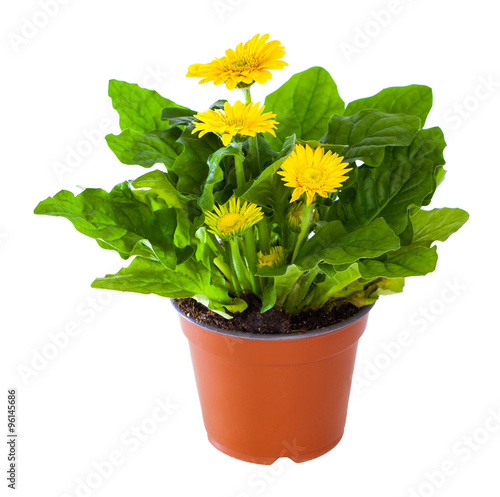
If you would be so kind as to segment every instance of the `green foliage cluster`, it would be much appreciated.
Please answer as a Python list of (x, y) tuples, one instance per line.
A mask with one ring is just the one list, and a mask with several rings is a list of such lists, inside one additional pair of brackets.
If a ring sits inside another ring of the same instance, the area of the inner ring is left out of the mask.
[[(345, 105), (328, 71), (315, 66), (293, 77), (265, 99), (265, 110), (276, 114), (279, 125), (275, 137), (267, 133), (223, 147), (219, 136), (210, 132), (201, 138), (192, 133), (195, 112), (138, 85), (112, 80), (108, 91), (120, 119), (121, 134), (106, 136), (108, 145), (121, 162), (152, 169), (135, 180), (118, 184), (110, 192), (90, 187), (78, 195), (64, 190), (38, 204), (34, 213), (68, 218), (79, 232), (95, 239), (101, 248), (116, 251), (124, 259), (133, 259), (126, 268), (93, 281), (94, 287), (171, 297), (192, 297), (225, 316), (247, 307), (240, 294), (245, 288), (234, 269), (230, 248), (206, 229), (204, 211), (213, 210), (214, 203), (223, 204), (234, 195), (262, 207), (265, 220), (252, 227), (240, 245), (243, 277), (253, 284), (249, 289), (261, 297), (263, 311), (276, 306), (292, 314), (346, 300), (360, 306), (372, 303), (381, 295), (402, 291), (405, 277), (424, 275), (434, 270), (437, 260), (435, 241), (444, 241), (467, 221), (468, 214), (459, 208), (426, 209), (444, 176), (444, 137), (440, 128), (423, 128), (432, 104), (432, 92), (427, 86), (390, 87), (375, 95)], [(352, 169), (341, 190), (316, 200), (316, 221), (308, 224), (299, 248), (296, 235), (287, 223), (291, 191), (276, 173), (297, 143), (321, 146), (343, 156)], [(286, 255), (281, 267), (257, 267), (252, 250), (268, 251), (273, 246), (284, 246)], [(235, 164), (243, 163), (243, 184), (238, 184)], [(211, 108), (221, 108), (225, 102), (219, 100)]]

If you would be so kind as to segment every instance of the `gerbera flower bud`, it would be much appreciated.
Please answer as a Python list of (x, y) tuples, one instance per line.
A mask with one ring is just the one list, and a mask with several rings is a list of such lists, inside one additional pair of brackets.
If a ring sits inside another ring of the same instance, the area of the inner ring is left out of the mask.
[[(295, 232), (299, 232), (302, 221), (301, 217), (302, 217), (304, 206), (304, 202), (299, 202), (297, 203), (293, 203), (289, 210), (287, 214), (287, 224), (291, 230)], [(315, 223), (319, 221), (319, 215), (318, 211), (315, 207), (312, 214), (311, 224)]]
[(258, 266), (261, 267), (267, 266), (272, 267), (279, 267), (283, 265), (285, 260), (285, 255), (284, 250), (282, 246), (275, 246), (270, 249), (270, 253), (266, 254), (261, 253), (260, 251), (257, 255), (258, 261)]

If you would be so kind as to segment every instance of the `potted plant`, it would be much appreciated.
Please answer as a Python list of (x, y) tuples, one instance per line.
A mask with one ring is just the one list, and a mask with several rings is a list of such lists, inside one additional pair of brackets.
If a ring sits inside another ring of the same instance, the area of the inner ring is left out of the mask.
[(343, 433), (357, 343), (365, 327), (369, 311), (380, 295), (402, 292), (405, 277), (424, 275), (434, 270), (437, 260), (435, 241), (444, 241), (467, 221), (468, 213), (456, 208), (425, 209), (445, 174), (443, 152), (446, 143), (440, 128), (423, 128), (432, 104), (432, 90), (420, 85), (388, 88), (371, 97), (344, 104), (328, 71), (317, 66), (295, 75), (265, 99), (264, 105), (251, 101), (250, 88), (255, 82), (262, 84), (271, 78), (271, 71), (286, 67), (281, 43), (258, 35), (209, 63), (191, 65), (186, 75), (241, 91), (242, 100), (215, 102), (209, 109), (199, 113), (134, 84), (111, 80), (108, 92), (120, 117), (121, 134), (106, 136), (107, 143), (122, 163), (154, 168), (138, 178), (118, 184), (109, 192), (91, 187), (76, 195), (64, 190), (38, 204), (34, 213), (66, 217), (78, 231), (95, 239), (101, 248), (116, 251), (131, 264), (117, 272), (94, 280), (92, 287), (159, 295), (173, 299), (191, 350), (205, 424), (210, 441), (220, 450), (239, 459), (268, 464), (285, 455), (298, 462), (316, 457), (335, 447)]

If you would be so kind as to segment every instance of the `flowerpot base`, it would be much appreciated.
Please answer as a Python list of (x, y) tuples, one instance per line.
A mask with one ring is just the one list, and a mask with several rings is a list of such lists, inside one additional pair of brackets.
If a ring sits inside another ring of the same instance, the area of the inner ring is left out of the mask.
[(226, 447), (214, 440), (209, 435), (208, 438), (209, 442), (217, 449), (225, 454), (242, 461), (264, 465), (271, 465), (282, 457), (287, 457), (296, 463), (302, 463), (319, 457), (325, 454), (334, 448), (341, 441), (343, 434), (339, 439), (319, 449), (307, 452), (297, 451), (290, 446), (290, 449), (284, 448), (281, 454), (277, 456), (257, 456), (250, 454), (242, 453)]

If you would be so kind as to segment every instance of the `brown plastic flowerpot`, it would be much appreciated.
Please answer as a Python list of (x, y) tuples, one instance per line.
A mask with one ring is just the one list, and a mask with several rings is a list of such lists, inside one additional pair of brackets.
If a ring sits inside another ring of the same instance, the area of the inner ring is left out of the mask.
[(182, 330), (188, 339), (205, 426), (209, 440), (217, 449), (237, 459), (260, 464), (271, 464), (281, 457), (288, 457), (298, 463), (321, 456), (337, 445), (343, 435), (358, 341), (364, 331), (371, 306), (366, 306), (350, 319), (330, 327), (306, 333), (267, 335), (230, 331), (199, 324), (179, 311)]

